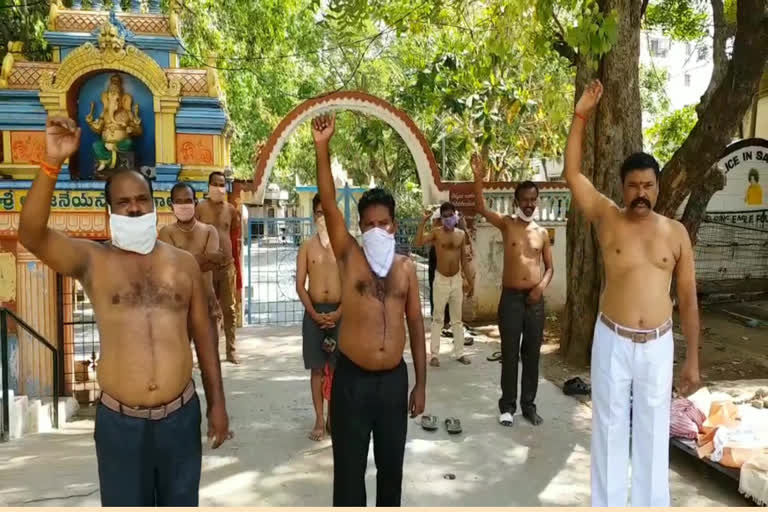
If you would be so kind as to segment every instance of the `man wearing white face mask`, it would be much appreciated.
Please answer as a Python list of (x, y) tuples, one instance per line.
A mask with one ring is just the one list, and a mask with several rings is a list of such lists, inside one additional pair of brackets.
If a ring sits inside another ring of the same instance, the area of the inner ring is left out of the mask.
[(471, 297), (474, 286), (473, 275), (469, 270), (469, 264), (465, 232), (457, 227), (459, 219), (453, 203), (447, 202), (441, 205), (439, 212), (442, 226), (431, 230), (429, 234), (424, 233), (425, 225), (433, 216), (432, 212), (427, 211), (413, 242), (414, 247), (420, 247), (428, 243), (436, 248), (437, 264), (434, 286), (431, 338), (431, 366), (439, 366), (440, 338), (446, 304), (449, 305), (454, 346), (454, 358), (464, 365), (470, 364), (470, 360), (463, 354), (464, 342), (464, 330), (462, 322), (463, 282), (462, 275), (466, 275), (469, 285), (468, 296)]
[(213, 333), (217, 333), (217, 322), (222, 316), (213, 285), (212, 271), (224, 260), (224, 256), (219, 247), (218, 232), (214, 227), (196, 220), (194, 216), (196, 203), (194, 190), (190, 184), (183, 182), (179, 182), (171, 190), (170, 197), (172, 209), (177, 222), (163, 227), (158, 234), (158, 239), (175, 247), (186, 251), (193, 255), (200, 266), (205, 284), (210, 318), (212, 322)]
[(236, 281), (236, 270), (233, 256), (232, 239), (232, 233), (240, 232), (240, 225), (242, 221), (240, 212), (231, 204), (227, 202), (226, 181), (223, 173), (217, 171), (209, 174), (209, 198), (197, 204), (195, 216), (201, 222), (212, 225), (217, 229), (219, 237), (219, 244), (223, 257), (213, 270), (213, 281), (219, 305), (223, 313), (223, 320), (226, 343), (226, 358), (229, 363), (240, 364), (235, 354)]
[[(408, 411), (413, 418), (423, 412), (425, 401), (426, 361), (424, 329), (415, 265), (409, 258), (395, 254), (395, 202), (390, 193), (378, 188), (367, 191), (358, 201), (359, 225), (362, 232), (362, 249), (348, 232), (343, 217), (336, 204), (334, 180), (331, 173), (329, 144), (336, 120), (331, 116), (322, 116), (313, 120), (312, 129), (317, 159), (318, 187), (329, 237), (341, 274), (341, 300), (344, 316), (339, 335), (339, 355), (331, 392), (331, 418), (334, 465), (333, 506), (367, 506), (365, 476), (370, 439), (372, 434), (377, 472), (376, 506), (400, 506)], [(408, 374), (403, 355), (406, 339), (406, 318), (415, 373), (415, 385), (408, 402)]]
[(339, 323), (341, 316), (341, 285), (338, 266), (330, 242), (319, 194), (313, 198), (313, 216), (318, 233), (302, 244), (297, 259), (296, 291), (305, 308), (305, 312), (302, 326), (303, 346), (303, 356), (305, 368), (311, 370), (310, 383), (313, 403), (316, 415), (315, 425), (309, 436), (312, 440), (318, 441), (323, 439), (325, 430), (330, 431), (330, 416), (324, 425), (323, 392), (323, 374), (327, 364), (331, 371), (336, 365)]
[(535, 400), (538, 384), (539, 359), (545, 319), (543, 292), (550, 283), (553, 273), (551, 245), (547, 231), (534, 221), (538, 196), (538, 188), (534, 182), (526, 181), (518, 184), (514, 192), (517, 205), (515, 217), (503, 216), (486, 208), (483, 193), (484, 165), (479, 155), (473, 154), (471, 162), (475, 177), (474, 186), (476, 210), (501, 231), (504, 247), (503, 288), (498, 309), (498, 319), (501, 338), (501, 382), (502, 396), (499, 401), (499, 424), (511, 427), (517, 403), (518, 363), (522, 359), (522, 369), (520, 401), (523, 416), (535, 426), (543, 422), (537, 411)]
[(81, 131), (71, 119), (49, 117), (46, 128), (46, 155), (21, 212), (19, 231), (20, 242), (55, 272), (79, 279), (92, 303), (100, 337), (100, 355), (96, 370), (101, 393), (94, 430), (102, 506), (197, 506), (201, 471), (200, 405), (192, 378), (192, 356), (189, 345), (190, 333), (195, 342), (207, 400), (208, 435), (215, 449), (230, 436), (219, 362), (209, 322), (205, 287), (198, 264), (191, 255), (157, 240), (156, 215), (150, 182), (138, 171), (120, 171), (107, 181), (104, 195), (109, 208), (110, 244), (70, 238), (48, 227), (51, 199), (61, 164), (77, 150)]

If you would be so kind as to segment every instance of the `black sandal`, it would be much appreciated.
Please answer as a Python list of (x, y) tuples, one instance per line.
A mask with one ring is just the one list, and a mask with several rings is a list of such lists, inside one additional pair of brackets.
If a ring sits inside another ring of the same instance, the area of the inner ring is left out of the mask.
[(487, 357), (487, 360), (490, 361), (500, 361), (502, 356), (501, 352), (500, 351), (496, 351), (498, 352), (495, 352), (490, 356)]
[(445, 423), (446, 429), (449, 434), (458, 434), (462, 432), (462, 429), (460, 421), (458, 418), (446, 418)]
[(587, 395), (591, 394), (591, 387), (587, 384), (579, 377), (575, 377), (565, 382), (563, 386), (563, 393), (570, 396), (575, 395)]

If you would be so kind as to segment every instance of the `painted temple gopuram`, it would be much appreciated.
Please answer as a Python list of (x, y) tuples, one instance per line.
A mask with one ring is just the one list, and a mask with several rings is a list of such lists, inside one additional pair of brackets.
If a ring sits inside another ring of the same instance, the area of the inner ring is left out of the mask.
[(53, 375), (52, 358), (43, 346), (11, 321), (9, 327), (10, 386), (19, 396), (50, 397), (55, 378), (63, 395), (74, 396), (80, 403), (93, 401), (97, 395), (95, 367), (99, 354), (99, 338), (90, 305), (78, 282), (58, 275), (38, 261), (17, 240), (19, 213), (38, 168), (34, 163), (44, 156), (44, 129), (47, 115), (67, 115), (83, 129), (80, 149), (63, 168), (52, 202), (50, 226), (72, 236), (100, 240), (109, 239), (103, 180), (122, 168), (137, 168), (152, 178), (160, 226), (174, 221), (168, 202), (170, 188), (179, 180), (191, 182), (201, 199), (207, 189), (207, 177), (213, 171), (223, 171), (230, 179), (230, 143), (233, 129), (229, 121), (215, 68), (182, 68), (179, 61), (185, 50), (180, 40), (178, 12), (160, 13), (159, 0), (150, 0), (148, 7), (134, 0), (128, 13), (117, 8), (106, 10), (101, 1), (94, 0), (87, 11), (78, 0), (67, 10), (56, 0), (51, 5), (45, 38), (52, 49), (52, 62), (25, 61), (20, 43), (12, 42), (0, 70), (0, 305), (16, 314), (58, 349), (58, 375)]

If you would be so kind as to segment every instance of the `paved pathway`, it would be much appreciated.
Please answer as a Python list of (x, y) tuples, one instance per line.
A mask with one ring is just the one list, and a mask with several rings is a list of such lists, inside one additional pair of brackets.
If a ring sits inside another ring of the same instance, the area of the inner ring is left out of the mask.
[[(449, 436), (444, 429), (428, 434), (412, 419), (406, 448), (403, 506), (581, 506), (589, 504), (589, 445), (590, 409), (542, 379), (537, 403), (546, 423), (535, 429), (518, 416), (512, 429), (496, 424), (496, 408), (499, 365), (484, 358), (499, 346), (481, 340), (468, 350), (474, 364), (463, 367), (448, 358), (449, 345), (444, 343), (443, 367), (428, 372), (427, 411), (441, 417), (460, 416), (465, 430), (463, 435)], [(201, 506), (331, 506), (332, 460), (329, 440), (317, 443), (306, 438), (313, 416), (309, 395), (308, 373), (302, 367), (299, 329), (247, 329), (239, 331), (241, 367), (223, 366), (228, 405), (236, 438), (215, 452), (204, 448)], [(0, 446), (0, 505), (71, 506), (99, 506), (97, 473), (91, 420), (81, 420), (56, 433), (32, 435)], [(673, 505), (686, 506), (746, 505), (733, 483), (700, 464), (675, 455), (671, 474)], [(375, 503), (375, 470), (371, 452), (367, 479), (369, 503)]]

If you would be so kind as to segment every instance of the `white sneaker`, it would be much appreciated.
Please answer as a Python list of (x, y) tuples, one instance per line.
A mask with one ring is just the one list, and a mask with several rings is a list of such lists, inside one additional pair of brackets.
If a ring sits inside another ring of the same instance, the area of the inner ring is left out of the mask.
[(506, 412), (499, 416), (499, 423), (504, 426), (508, 427), (512, 426), (514, 421), (512, 413)]

